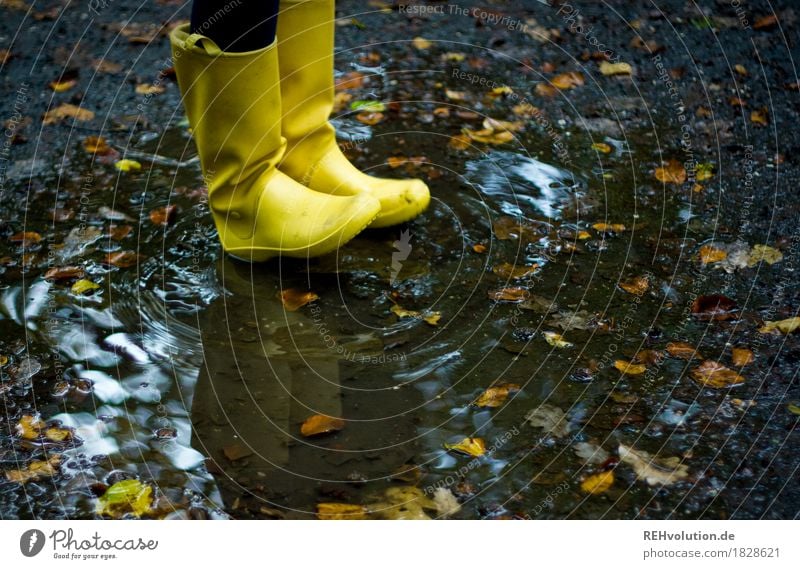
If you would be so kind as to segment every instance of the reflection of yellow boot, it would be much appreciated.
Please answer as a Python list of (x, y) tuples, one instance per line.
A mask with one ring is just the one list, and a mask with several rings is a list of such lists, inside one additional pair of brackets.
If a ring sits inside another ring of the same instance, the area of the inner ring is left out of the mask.
[(361, 172), (348, 161), (337, 145), (334, 130), (328, 119), (333, 107), (334, 94), (333, 59), (335, 17), (334, 0), (282, 0), (278, 23), (279, 60), (283, 103), (282, 133), (288, 140), (287, 152), (280, 166), (281, 170), (312, 189), (329, 194), (346, 195), (372, 195), (380, 200), (381, 211), (371, 227), (385, 227), (413, 219), (426, 208), (430, 200), (429, 189), (420, 179), (395, 180), (372, 177)]
[(378, 201), (368, 195), (348, 196), (332, 196), (316, 192), (293, 180), (276, 168), (285, 153), (286, 142), (280, 133), (281, 104), (276, 43), (257, 51), (238, 53), (222, 52), (210, 39), (189, 32), (187, 24), (172, 30), (171, 37), (174, 63), (188, 118), (193, 131), (209, 193), (209, 204), (224, 249), (234, 256), (253, 261), (262, 261), (277, 255), (297, 257), (317, 256), (334, 250), (350, 240), (374, 219), (380, 208)]

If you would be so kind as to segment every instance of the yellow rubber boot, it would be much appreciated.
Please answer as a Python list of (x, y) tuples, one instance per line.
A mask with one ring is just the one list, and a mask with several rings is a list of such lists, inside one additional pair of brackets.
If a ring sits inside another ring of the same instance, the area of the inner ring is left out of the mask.
[(419, 179), (396, 180), (373, 177), (361, 172), (347, 160), (336, 143), (335, 130), (328, 120), (333, 108), (334, 96), (333, 58), (335, 17), (334, 0), (283, 0), (280, 5), (277, 29), (283, 110), (282, 133), (287, 139), (287, 152), (279, 167), (286, 173), (314, 190), (334, 195), (374, 195), (380, 202), (382, 210), (371, 226), (384, 227), (404, 222), (414, 218), (428, 206), (430, 199), (428, 187)]
[(174, 28), (170, 36), (176, 73), (188, 119), (192, 128), (209, 194), (209, 204), (223, 248), (232, 256), (251, 261), (262, 261), (278, 255), (304, 258), (325, 254), (343, 245), (368, 225), (380, 211), (379, 201), (367, 195), (339, 196), (321, 194), (297, 182), (277, 168), (285, 152), (286, 142), (280, 133), (281, 104), (276, 43), (257, 51), (238, 53), (222, 52), (214, 42), (204, 36), (189, 33), (188, 24)]

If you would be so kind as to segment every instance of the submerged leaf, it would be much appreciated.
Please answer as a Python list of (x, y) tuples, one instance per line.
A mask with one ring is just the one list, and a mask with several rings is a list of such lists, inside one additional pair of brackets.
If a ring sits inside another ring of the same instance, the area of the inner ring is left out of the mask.
[(763, 261), (764, 262), (770, 265), (777, 263), (783, 259), (783, 254), (778, 250), (765, 244), (758, 244), (753, 246), (750, 252), (748, 260), (748, 266), (752, 267)]
[(335, 432), (339, 431), (344, 428), (346, 423), (342, 419), (320, 414), (316, 414), (308, 418), (301, 426), (301, 435), (308, 437)]
[(567, 418), (566, 414), (558, 407), (546, 403), (530, 411), (525, 417), (531, 426), (541, 428), (546, 432), (558, 437), (567, 435), (573, 429)]
[(319, 299), (319, 296), (315, 293), (311, 291), (302, 291), (298, 289), (291, 288), (281, 291), (281, 300), (283, 305), (286, 310), (292, 312), (296, 311), (300, 308)]
[(688, 468), (678, 457), (662, 458), (656, 458), (646, 452), (636, 450), (623, 444), (619, 444), (618, 451), (621, 461), (631, 466), (640, 480), (645, 480), (650, 486), (665, 485), (670, 485), (685, 479), (688, 475)]
[(741, 384), (745, 381), (744, 377), (732, 370), (713, 360), (705, 360), (698, 367), (693, 369), (691, 373), (694, 380), (707, 387), (716, 388), (722, 388), (729, 387)]
[(625, 292), (639, 296), (645, 293), (649, 288), (650, 284), (649, 279), (645, 276), (638, 276), (625, 282), (621, 282), (619, 285)]
[(118, 518), (129, 513), (139, 517), (151, 512), (153, 491), (151, 487), (135, 479), (127, 479), (116, 483), (107, 489), (105, 493), (97, 500), (96, 514)]
[(518, 392), (520, 388), (519, 384), (506, 383), (489, 388), (481, 394), (474, 404), (478, 407), (494, 408), (499, 407), (506, 401), (509, 395)]
[(754, 355), (752, 351), (748, 348), (744, 348), (734, 347), (732, 350), (732, 362), (737, 366), (741, 367), (746, 365), (750, 363), (754, 360)]
[(727, 256), (727, 252), (721, 249), (709, 245), (705, 245), (700, 248), (698, 255), (701, 262), (703, 264), (715, 263), (724, 260)]

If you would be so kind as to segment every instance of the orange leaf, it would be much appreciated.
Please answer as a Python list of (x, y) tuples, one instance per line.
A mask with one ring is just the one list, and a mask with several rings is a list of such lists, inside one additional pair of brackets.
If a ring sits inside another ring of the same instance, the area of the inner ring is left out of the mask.
[(722, 388), (741, 384), (745, 381), (743, 376), (715, 361), (709, 360), (705, 360), (696, 368), (692, 370), (691, 375), (697, 382), (705, 386), (715, 388)]
[(534, 264), (530, 266), (518, 266), (505, 262), (498, 265), (495, 265), (492, 270), (494, 274), (503, 279), (521, 279), (533, 274), (538, 267), (538, 265)]
[(577, 86), (583, 86), (585, 82), (582, 74), (575, 71), (565, 72), (554, 77), (551, 81), (552, 86), (562, 90), (571, 89)]
[(116, 251), (118, 252), (108, 253), (105, 260), (105, 263), (120, 268), (128, 268), (137, 264), (144, 257), (133, 251)]
[(66, 118), (73, 118), (78, 121), (87, 121), (92, 120), (95, 116), (95, 112), (74, 105), (65, 103), (46, 112), (43, 117), (43, 124), (46, 125), (54, 124)]
[(309, 291), (301, 291), (297, 289), (292, 288), (286, 289), (281, 292), (281, 300), (285, 309), (292, 312), (295, 311), (304, 306), (319, 299), (319, 297), (316, 293)]
[(773, 26), (777, 24), (777, 17), (774, 13), (757, 19), (756, 19), (752, 27), (757, 30), (760, 29), (765, 29)]
[(62, 267), (54, 267), (47, 270), (44, 276), (45, 280), (52, 280), (56, 281), (67, 280), (75, 278), (80, 278), (84, 276), (85, 272), (83, 268), (78, 266), (66, 266)]
[(83, 148), (89, 153), (100, 155), (106, 155), (114, 151), (113, 150), (102, 136), (87, 136), (83, 141)]
[(10, 241), (14, 243), (19, 243), (26, 247), (30, 245), (37, 244), (41, 242), (42, 238), (40, 234), (36, 232), (29, 231), (27, 232), (20, 232), (15, 234), (10, 237)]
[(666, 345), (666, 350), (671, 356), (689, 360), (693, 358), (703, 358), (694, 347), (688, 343), (678, 341), (680, 342), (671, 342)]
[(506, 400), (510, 394), (518, 392), (520, 389), (520, 385), (508, 383), (489, 388), (481, 394), (474, 404), (478, 407), (495, 408), (501, 406)]
[(317, 414), (310, 417), (301, 425), (301, 435), (308, 437), (335, 432), (339, 431), (345, 427), (345, 421), (341, 419), (324, 415)]
[(154, 209), (150, 212), (149, 217), (152, 223), (156, 225), (165, 226), (170, 224), (174, 219), (177, 212), (177, 205), (169, 205)]
[(663, 183), (674, 184), (683, 184), (687, 178), (687, 174), (682, 164), (676, 160), (670, 159), (661, 167), (655, 169), (655, 176), (657, 180)]
[(641, 364), (630, 363), (623, 360), (616, 360), (614, 363), (614, 367), (624, 374), (631, 375), (640, 375), (646, 371), (646, 366)]
[(619, 284), (620, 288), (631, 294), (639, 296), (645, 293), (649, 288), (650, 284), (648, 278), (643, 276), (639, 276)]
[(358, 121), (369, 126), (372, 126), (382, 121), (385, 117), (384, 113), (378, 112), (359, 112), (355, 117)]
[(750, 363), (754, 360), (754, 355), (752, 351), (747, 348), (742, 348), (736, 347), (732, 349), (732, 360), (733, 364), (739, 367), (742, 367)]
[(703, 245), (699, 251), (699, 257), (702, 264), (716, 263), (727, 258), (727, 252), (709, 245)]

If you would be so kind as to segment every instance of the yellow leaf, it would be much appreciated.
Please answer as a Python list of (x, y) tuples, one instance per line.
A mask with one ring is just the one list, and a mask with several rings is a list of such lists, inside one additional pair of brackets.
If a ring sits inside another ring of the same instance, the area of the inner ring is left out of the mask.
[(495, 87), (487, 94), (491, 97), (496, 97), (513, 94), (513, 90), (508, 86), (503, 86), (499, 87)]
[(318, 414), (310, 417), (301, 425), (301, 435), (308, 437), (335, 432), (339, 431), (345, 427), (345, 421), (339, 418), (324, 415)]
[(671, 342), (667, 344), (666, 349), (671, 356), (689, 360), (693, 358), (702, 358), (702, 357), (693, 346), (686, 342)]
[(710, 245), (703, 245), (699, 251), (699, 257), (702, 264), (716, 263), (727, 258), (727, 252), (721, 249), (716, 248)]
[(565, 348), (572, 347), (573, 344), (565, 340), (562, 335), (551, 331), (544, 331), (543, 334), (544, 338), (547, 342), (550, 345), (557, 348)]
[(526, 102), (524, 102), (519, 104), (512, 107), (512, 112), (517, 116), (524, 118), (530, 118), (535, 116), (539, 114), (540, 110), (536, 107)]
[(741, 375), (717, 362), (712, 360), (706, 360), (697, 367), (693, 369), (691, 373), (694, 380), (705, 386), (715, 388), (724, 388), (744, 383), (745, 379)]
[(53, 91), (58, 93), (67, 91), (76, 85), (77, 81), (73, 79), (69, 80), (59, 81), (51, 81), (50, 86), (53, 90)]
[(442, 57), (447, 61), (454, 62), (458, 63), (464, 60), (466, 56), (462, 53), (456, 52), (446, 52)]
[(612, 63), (604, 60), (600, 65), (600, 73), (605, 76), (624, 75), (632, 75), (632, 68), (630, 64), (624, 62)]
[(484, 119), (483, 124), (484, 129), (490, 129), (494, 131), (500, 131), (517, 132), (522, 129), (524, 125), (523, 121), (505, 121), (488, 117)]
[(614, 476), (613, 469), (587, 477), (581, 484), (581, 489), (588, 494), (597, 495), (607, 491), (614, 484)]
[(71, 288), (71, 292), (76, 295), (80, 295), (88, 291), (93, 290), (100, 288), (100, 285), (86, 279), (82, 279), (77, 281), (73, 284)]
[(793, 332), (800, 328), (800, 317), (792, 317), (790, 318), (778, 321), (765, 321), (763, 327), (759, 329), (759, 333), (770, 334), (788, 334)]
[(364, 506), (340, 503), (319, 503), (317, 506), (317, 517), (321, 520), (363, 520), (367, 519), (367, 511)]
[(641, 364), (630, 363), (623, 360), (616, 360), (614, 363), (614, 367), (624, 374), (631, 375), (638, 375), (644, 373), (646, 370), (646, 366)]
[(66, 440), (70, 440), (72, 437), (72, 432), (68, 429), (51, 427), (45, 430), (44, 434), (47, 439), (54, 442), (62, 442)]
[(767, 245), (759, 244), (753, 246), (749, 255), (748, 262), (748, 266), (753, 267), (762, 261), (771, 265), (780, 261), (783, 259), (783, 254), (778, 250)]
[(441, 318), (441, 312), (435, 311), (427, 312), (423, 319), (426, 323), (432, 326), (437, 326)]
[(584, 240), (589, 239), (591, 238), (591, 234), (584, 230), (582, 230), (578, 232), (577, 237), (579, 240)]
[(732, 362), (737, 366), (741, 367), (746, 365), (750, 363), (754, 360), (754, 354), (750, 349), (746, 348), (742, 348), (734, 347), (732, 350)]
[(57, 107), (46, 112), (43, 117), (43, 124), (48, 126), (66, 118), (73, 118), (79, 121), (87, 121), (91, 120), (95, 117), (95, 113), (89, 110), (81, 108), (75, 105), (65, 103)]
[(752, 111), (750, 116), (751, 122), (757, 126), (765, 126), (769, 124), (769, 117), (768, 112), (766, 106)]
[(19, 422), (16, 427), (16, 431), (17, 435), (24, 439), (33, 440), (39, 437), (41, 430), (45, 427), (45, 423), (38, 416), (25, 415), (21, 417)]
[(88, 153), (102, 155), (109, 154), (112, 150), (103, 137), (97, 136), (87, 136), (83, 141), (83, 147)]
[(457, 150), (464, 150), (470, 147), (470, 137), (464, 134), (459, 134), (451, 138), (449, 142), (449, 146)]
[(413, 46), (417, 49), (421, 50), (425, 50), (431, 47), (432, 42), (424, 38), (420, 37), (415, 37), (412, 41)]
[(645, 293), (649, 288), (650, 284), (648, 278), (644, 276), (639, 276), (619, 284), (620, 288), (631, 294), (639, 296)]
[(455, 444), (444, 444), (444, 448), (448, 450), (465, 454), (475, 457), (479, 457), (486, 453), (486, 445), (484, 439), (475, 437), (476, 438), (468, 437)]
[(623, 224), (596, 223), (592, 225), (595, 230), (605, 232), (611, 232), (618, 233), (626, 231), (626, 226)]
[(655, 169), (655, 176), (658, 181), (668, 184), (675, 184), (679, 185), (684, 183), (688, 177), (685, 169), (681, 163), (674, 159), (670, 159), (661, 167)]
[(115, 168), (123, 172), (136, 171), (141, 170), (142, 166), (138, 161), (127, 159), (120, 159), (115, 164)]
[(480, 130), (474, 130), (465, 128), (461, 131), (472, 140), (476, 142), (488, 144), (499, 145), (512, 141), (514, 137), (513, 133), (507, 130), (496, 131), (495, 129), (488, 128)]
[(96, 511), (97, 515), (106, 515), (111, 517), (118, 518), (126, 514), (132, 514), (138, 517), (151, 512), (153, 488), (135, 479), (127, 479), (116, 483), (107, 489), (105, 493), (97, 499)]
[(466, 98), (466, 94), (462, 91), (458, 91), (447, 89), (445, 92), (446, 97), (450, 100), (458, 102), (463, 102)]
[(48, 461), (32, 461), (26, 468), (18, 470), (9, 470), (5, 472), (7, 480), (23, 484), (31, 480), (37, 480), (44, 477), (50, 477), (54, 475), (60, 462), (60, 455), (50, 456)]
[(714, 168), (711, 163), (701, 163), (697, 165), (696, 170), (695, 179), (699, 182), (705, 181), (713, 177), (713, 172)]
[(506, 279), (522, 279), (534, 273), (539, 266), (535, 264), (528, 266), (518, 266), (505, 262), (498, 265), (493, 266), (492, 272), (499, 277)]
[(400, 306), (395, 304), (389, 309), (400, 318), (420, 318), (421, 313), (417, 311), (409, 310), (405, 309)]
[(148, 95), (161, 94), (166, 90), (162, 86), (153, 84), (140, 84), (135, 87), (135, 93), (142, 95)]
[(734, 66), (734, 70), (739, 74), (742, 76), (746, 76), (749, 74), (748, 73), (745, 67), (741, 64), (735, 64)]
[(575, 87), (584, 85), (584, 79), (582, 74), (578, 72), (573, 71), (556, 75), (551, 81), (551, 85), (561, 90), (571, 89)]
[(516, 384), (512, 384), (508, 383), (489, 388), (481, 394), (474, 404), (478, 407), (495, 408), (501, 406), (507, 399), (510, 394), (518, 392), (520, 390), (520, 386)]
[(591, 144), (592, 149), (602, 153), (607, 154), (611, 153), (613, 149), (609, 144), (598, 142)]

